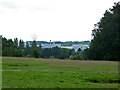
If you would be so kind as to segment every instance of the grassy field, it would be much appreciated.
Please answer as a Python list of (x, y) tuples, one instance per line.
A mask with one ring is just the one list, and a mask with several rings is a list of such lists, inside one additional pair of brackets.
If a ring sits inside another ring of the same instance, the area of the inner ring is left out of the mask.
[(2, 73), (2, 84), (3, 88), (118, 88), (118, 81), (119, 83), (118, 76), (118, 62), (108, 61), (84, 61), (66, 60), (59, 60), (53, 59), (55, 60), (45, 59), (26, 58), (19, 58), (3, 57), (2, 62), (3, 60), (2, 65), (3, 70)]

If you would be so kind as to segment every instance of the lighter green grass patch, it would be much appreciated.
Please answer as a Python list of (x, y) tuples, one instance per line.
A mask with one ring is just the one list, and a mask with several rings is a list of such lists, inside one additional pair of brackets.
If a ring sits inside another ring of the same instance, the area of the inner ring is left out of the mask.
[(2, 70), (3, 76), (2, 75), (3, 81), (3, 88), (118, 88), (118, 82), (119, 84), (118, 75), (118, 62), (106, 61), (82, 61), (64, 60), (52, 60), (36, 59), (32, 58), (34, 59), (28, 58), (29, 59), (23, 58), (3, 58), (3, 64), (2, 62), (3, 68), (3, 72)]

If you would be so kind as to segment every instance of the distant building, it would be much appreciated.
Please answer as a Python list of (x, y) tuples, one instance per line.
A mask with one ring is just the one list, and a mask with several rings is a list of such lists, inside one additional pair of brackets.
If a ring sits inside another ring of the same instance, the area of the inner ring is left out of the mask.
[(50, 48), (57, 47), (55, 46), (61, 47), (61, 44), (41, 44), (42, 48)]
[(64, 46), (60, 47), (63, 48), (74, 49), (76, 51), (78, 51), (79, 48), (82, 50), (89, 48), (89, 45), (85, 44), (75, 44), (72, 46)]
[(61, 48), (64, 48), (73, 49), (73, 46), (61, 46)]
[(73, 46), (74, 50), (77, 51), (78, 51), (79, 48), (82, 50), (89, 48), (89, 45), (85, 44), (76, 45), (78, 44), (74, 45)]
[[(37, 43), (37, 47), (39, 47), (39, 44), (41, 44), (42, 48), (52, 48), (58, 46), (59, 48), (63, 48), (74, 49), (76, 51), (78, 51), (79, 47), (82, 51), (83, 50), (87, 48), (89, 48), (89, 44), (74, 44), (71, 46), (64, 46), (61, 44), (60, 43), (62, 42), (57, 43), (59, 42), (53, 42), (55, 41), (51, 42), (51, 39), (50, 42), (47, 42), (43, 41), (42, 43)], [(32, 46), (32, 42), (30, 41), (28, 41), (29, 46), (31, 47)], [(26, 47), (26, 44), (25, 45)]]

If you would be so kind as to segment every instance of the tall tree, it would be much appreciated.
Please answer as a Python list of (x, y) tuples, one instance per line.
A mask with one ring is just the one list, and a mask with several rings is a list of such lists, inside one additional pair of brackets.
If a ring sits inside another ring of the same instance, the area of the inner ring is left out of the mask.
[(42, 54), (42, 47), (40, 43), (38, 48), (39, 56), (43, 55)]
[(89, 59), (100, 60), (120, 60), (120, 56), (119, 58), (120, 54), (119, 55), (120, 47), (120, 3), (115, 3), (113, 7), (114, 8), (111, 8), (105, 12), (104, 17), (101, 18), (100, 23), (99, 21), (96, 25), (95, 23), (95, 27), (92, 33), (93, 37), (90, 48), (87, 50), (87, 54)]
[(24, 49), (24, 41), (20, 39), (19, 43), (19, 47), (20, 49)]
[(37, 44), (35, 40), (32, 42), (32, 48), (37, 48)]
[(32, 49), (31, 47), (32, 51), (32, 56), (36, 57), (34, 58), (39, 58), (40, 57), (39, 48), (38, 49), (36, 41), (35, 39), (32, 43)]
[(18, 39), (16, 38), (14, 38), (14, 41), (15, 47), (18, 47)]
[(55, 59), (60, 52), (60, 49), (57, 45), (56, 47), (53, 47), (51, 52), (52, 54), (53, 57), (54, 55)]
[(30, 56), (31, 54), (31, 49), (29, 43), (30, 42), (26, 42), (26, 45), (24, 55), (26, 56)]

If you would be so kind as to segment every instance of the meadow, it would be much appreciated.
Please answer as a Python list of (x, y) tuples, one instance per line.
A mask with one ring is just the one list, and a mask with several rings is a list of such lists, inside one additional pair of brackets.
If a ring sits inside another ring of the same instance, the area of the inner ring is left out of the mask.
[(51, 59), (45, 59), (27, 58), (23, 58), (7, 57), (3, 57), (2, 60), (2, 87), (5, 88), (118, 88), (118, 84), (120, 81), (118, 78), (118, 62), (112, 61), (91, 61), (69, 60)]

